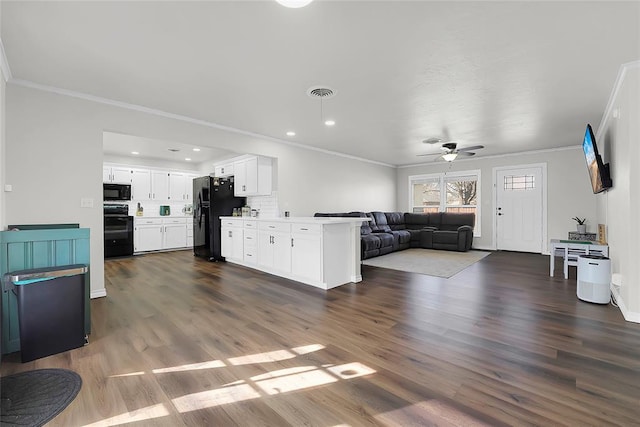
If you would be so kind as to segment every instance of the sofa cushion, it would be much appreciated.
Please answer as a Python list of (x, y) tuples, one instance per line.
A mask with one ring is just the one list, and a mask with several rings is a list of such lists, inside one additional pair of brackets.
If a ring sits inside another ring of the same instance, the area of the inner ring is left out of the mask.
[(370, 234), (366, 235), (362, 235), (361, 237), (361, 241), (362, 249), (364, 251), (371, 251), (375, 249), (379, 249), (381, 245), (381, 240), (374, 234)]
[(405, 225), (407, 229), (419, 230), (429, 225), (429, 214), (405, 213), (404, 218)]
[(400, 212), (386, 212), (385, 214), (387, 222), (391, 230), (402, 230), (406, 229), (404, 218), (404, 213)]
[(442, 213), (441, 218), (441, 223), (438, 229), (446, 231), (457, 231), (458, 227), (465, 225), (471, 226), (473, 229), (475, 222), (475, 213)]
[(372, 225), (371, 227), (373, 231), (382, 231), (386, 232), (391, 231), (391, 229), (387, 223), (387, 221), (385, 213), (381, 212), (371, 212), (371, 214), (375, 220), (375, 225)]

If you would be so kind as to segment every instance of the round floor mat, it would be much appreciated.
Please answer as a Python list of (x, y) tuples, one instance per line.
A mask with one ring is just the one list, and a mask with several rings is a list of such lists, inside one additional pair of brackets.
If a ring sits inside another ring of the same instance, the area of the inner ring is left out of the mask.
[(0, 395), (1, 399), (0, 426), (41, 426), (52, 419), (74, 400), (82, 385), (82, 379), (78, 374), (72, 371), (61, 369), (42, 369), (15, 374), (0, 378)]

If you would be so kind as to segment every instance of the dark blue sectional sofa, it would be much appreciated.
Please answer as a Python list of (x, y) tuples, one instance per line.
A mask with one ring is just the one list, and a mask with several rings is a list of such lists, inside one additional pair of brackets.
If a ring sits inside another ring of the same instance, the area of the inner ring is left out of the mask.
[(475, 214), (462, 214), (441, 212), (424, 214), (396, 212), (350, 212), (348, 213), (316, 213), (315, 217), (356, 217), (369, 218), (371, 221), (363, 221), (361, 228), (361, 258), (365, 259), (409, 248), (421, 248), (463, 251), (468, 251), (472, 245)]

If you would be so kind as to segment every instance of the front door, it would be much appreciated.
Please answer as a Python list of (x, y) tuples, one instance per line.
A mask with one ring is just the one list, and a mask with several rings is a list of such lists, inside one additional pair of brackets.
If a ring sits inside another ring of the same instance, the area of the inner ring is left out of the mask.
[(496, 170), (496, 213), (496, 245), (498, 250), (504, 250), (525, 252), (542, 253), (543, 249), (543, 166), (533, 166), (529, 167)]

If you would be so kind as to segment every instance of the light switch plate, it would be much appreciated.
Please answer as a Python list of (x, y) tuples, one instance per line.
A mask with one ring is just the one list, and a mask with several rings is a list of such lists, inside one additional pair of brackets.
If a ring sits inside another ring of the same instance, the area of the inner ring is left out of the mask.
[(4, 189), (5, 192), (12, 192), (12, 185), (8, 184), (5, 184)]
[(83, 208), (93, 208), (94, 206), (94, 199), (92, 198), (81, 198), (81, 203), (80, 207)]

